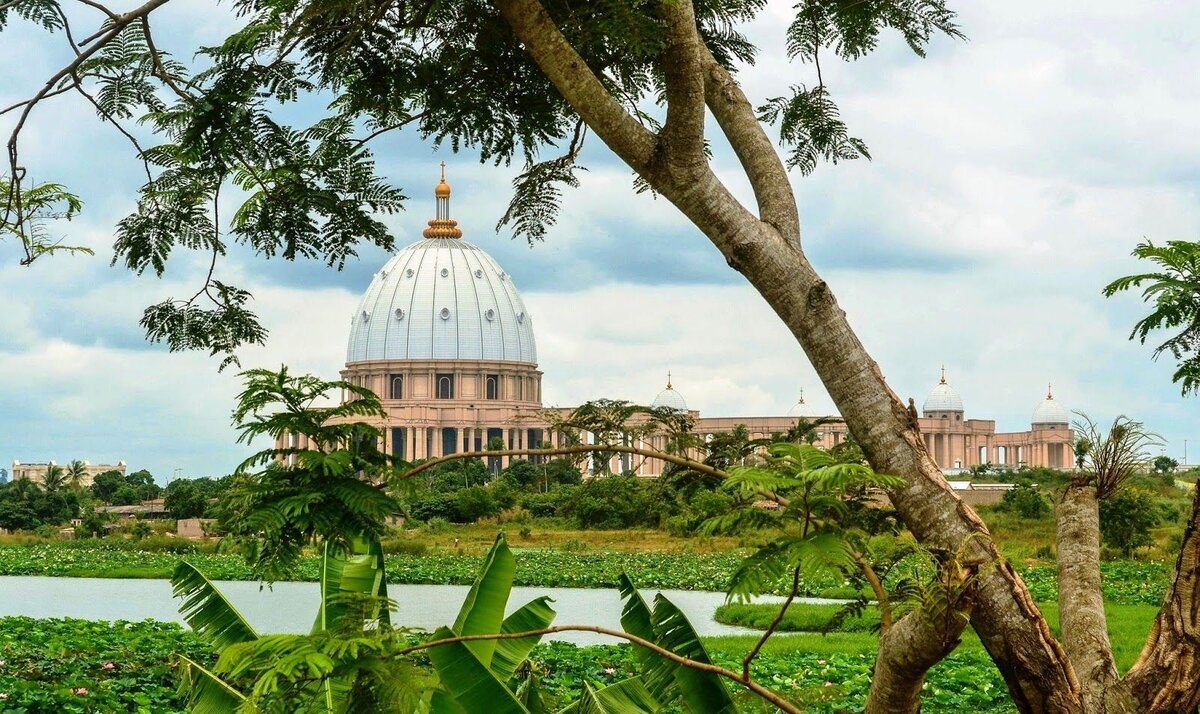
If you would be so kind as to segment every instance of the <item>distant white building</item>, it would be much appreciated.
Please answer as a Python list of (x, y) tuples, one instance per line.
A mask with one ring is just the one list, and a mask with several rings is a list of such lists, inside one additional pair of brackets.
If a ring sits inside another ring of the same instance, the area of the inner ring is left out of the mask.
[[(60, 464), (53, 460), (47, 462), (25, 463), (15, 460), (11, 464), (11, 476), (13, 481), (20, 479), (27, 479), (37, 483), (43, 483), (48, 469), (52, 466), (59, 466), (66, 469), (68, 463)], [(125, 461), (118, 461), (116, 465), (104, 464), (92, 464), (87, 461), (83, 461), (86, 469), (86, 474), (82, 480), (82, 487), (90, 487), (95, 477), (100, 474), (111, 471), (118, 471), (123, 477), (126, 473), (127, 465)]]

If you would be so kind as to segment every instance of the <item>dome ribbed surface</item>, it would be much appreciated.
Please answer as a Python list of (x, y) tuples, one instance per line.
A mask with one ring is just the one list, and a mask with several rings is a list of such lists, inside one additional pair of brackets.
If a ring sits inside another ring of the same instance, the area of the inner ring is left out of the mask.
[(964, 410), (962, 400), (957, 391), (945, 382), (941, 382), (932, 389), (924, 402), (922, 412), (960, 412)]
[(667, 387), (658, 394), (650, 405), (655, 408), (668, 408), (684, 412), (689, 411), (686, 402), (680, 393), (671, 387)]
[(347, 353), (347, 363), (371, 360), (455, 359), (508, 361), (537, 364), (532, 320), (511, 278), (486, 251), (461, 239), (433, 238), (416, 242), (397, 252), (375, 276), (352, 317)]
[(1032, 424), (1069, 424), (1070, 420), (1068, 410), (1059, 402), (1048, 395), (1037, 407), (1033, 413), (1031, 421)]

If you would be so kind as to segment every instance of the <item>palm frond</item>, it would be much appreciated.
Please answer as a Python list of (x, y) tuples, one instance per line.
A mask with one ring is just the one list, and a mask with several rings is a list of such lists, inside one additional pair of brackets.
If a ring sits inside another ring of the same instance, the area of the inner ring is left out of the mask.
[(256, 640), (258, 635), (249, 623), (202, 572), (186, 561), (180, 560), (171, 578), (174, 597), (184, 599), (178, 610), (199, 637), (219, 651), (231, 645)]

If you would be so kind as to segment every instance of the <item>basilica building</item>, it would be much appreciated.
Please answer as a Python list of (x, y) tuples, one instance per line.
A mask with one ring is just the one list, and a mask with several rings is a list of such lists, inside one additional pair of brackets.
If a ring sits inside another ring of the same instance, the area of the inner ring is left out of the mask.
[[(380, 425), (388, 452), (410, 461), (466, 451), (479, 451), (500, 445), (511, 450), (557, 445), (561, 436), (545, 428), (537, 417), (542, 408), (542, 372), (538, 369), (534, 322), (510, 276), (488, 253), (463, 239), (461, 230), (450, 216), (450, 187), (443, 176), (435, 188), (436, 214), (423, 233), (423, 239), (400, 250), (374, 276), (351, 319), (343, 379), (379, 394), (388, 415)], [(1036, 405), (1028, 431), (997, 433), (995, 420), (966, 418), (962, 400), (943, 373), (925, 400), (918, 423), (930, 452), (942, 469), (950, 472), (985, 463), (1012, 468), (1022, 465), (1073, 468), (1072, 433), (1067, 409), (1049, 393)], [(815, 419), (801, 399), (788, 415), (709, 417), (691, 409), (668, 377), (666, 386), (651, 404), (690, 412), (696, 433), (706, 438), (744, 426), (754, 439), (785, 432), (800, 418)], [(848, 438), (846, 424), (836, 418), (820, 427), (818, 445), (833, 447)], [(626, 461), (622, 465), (648, 477), (661, 474), (663, 463), (650, 459)], [(662, 449), (665, 439), (651, 437), (646, 445)], [(507, 465), (508, 457), (493, 460), (493, 468)]]

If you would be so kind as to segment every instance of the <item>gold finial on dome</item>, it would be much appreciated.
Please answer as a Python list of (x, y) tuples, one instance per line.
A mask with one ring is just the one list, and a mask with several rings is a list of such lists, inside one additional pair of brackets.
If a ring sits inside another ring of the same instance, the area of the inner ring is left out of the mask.
[(944, 364), (941, 368), (941, 374), (939, 382), (939, 384), (946, 384), (945, 369)]
[(670, 390), (673, 389), (672, 384), (671, 373), (672, 372), (668, 371), (668, 381), (667, 379), (666, 389)]
[(798, 403), (799, 406), (805, 405), (804, 391), (801, 387)]
[(1052, 385), (1048, 383), (1048, 388), (1047, 395), (1046, 399), (1051, 400), (1053, 399), (1052, 390)]
[(436, 217), (428, 222), (428, 226), (423, 232), (424, 238), (433, 238), (456, 239), (462, 237), (462, 231), (457, 226), (457, 222), (449, 218), (449, 201), (451, 190), (450, 186), (445, 179), (445, 161), (441, 162), (441, 178), (435, 189)]

